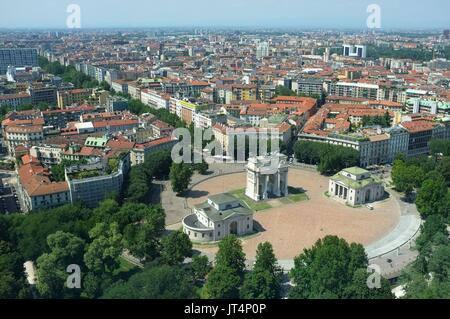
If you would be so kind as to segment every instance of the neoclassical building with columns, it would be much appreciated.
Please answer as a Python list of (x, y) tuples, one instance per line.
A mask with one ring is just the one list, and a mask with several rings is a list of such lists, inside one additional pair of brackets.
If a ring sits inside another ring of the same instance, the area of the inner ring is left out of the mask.
[(248, 208), (235, 196), (228, 193), (223, 193), (210, 196), (206, 202), (199, 204), (193, 206), (193, 214), (187, 216), (182, 220), (184, 234), (185, 232), (193, 242), (207, 242), (218, 241), (231, 234), (239, 236), (245, 235), (253, 232), (253, 211)]
[(353, 206), (360, 205), (376, 201), (382, 199), (384, 196), (385, 192), (383, 184), (381, 180), (371, 175), (370, 171), (357, 167), (353, 167), (349, 168), (346, 168), (330, 178), (329, 183), (329, 189), (328, 194), (333, 198)]
[(274, 155), (253, 157), (248, 159), (247, 170), (247, 186), (244, 194), (255, 201), (259, 201), (274, 197), (283, 197), (288, 196), (288, 171), (287, 156), (282, 154), (272, 154)]

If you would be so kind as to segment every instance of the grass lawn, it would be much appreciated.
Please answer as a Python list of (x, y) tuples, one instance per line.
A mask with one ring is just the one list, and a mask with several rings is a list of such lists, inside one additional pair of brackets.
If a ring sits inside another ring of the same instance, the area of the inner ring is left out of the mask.
[(300, 193), (302, 194), (296, 194), (290, 195), (286, 198), (289, 200), (293, 202), (298, 202), (302, 201), (307, 200), (309, 199), (307, 195), (304, 193)]
[(260, 211), (272, 208), (273, 207), (269, 204), (265, 202), (257, 202), (251, 199), (245, 195), (245, 189), (239, 189), (237, 190), (231, 191), (230, 193), (238, 198), (250, 209), (254, 211)]
[[(269, 203), (265, 201), (257, 202), (249, 198), (245, 194), (245, 189), (240, 189), (229, 192), (238, 198), (250, 209), (254, 211), (261, 211), (273, 208)], [(289, 196), (277, 199), (283, 204), (290, 204), (310, 199), (303, 190), (292, 187), (289, 187)]]
[(124, 279), (128, 278), (133, 274), (141, 270), (139, 269), (140, 268), (126, 260), (122, 257), (119, 257), (119, 260), (120, 266), (114, 273), (115, 276), (119, 278)]

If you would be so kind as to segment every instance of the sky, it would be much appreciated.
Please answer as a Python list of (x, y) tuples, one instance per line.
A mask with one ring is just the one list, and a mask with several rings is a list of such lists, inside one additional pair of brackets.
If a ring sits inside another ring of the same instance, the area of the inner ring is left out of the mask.
[(81, 28), (165, 27), (284, 27), (307, 28), (351, 28), (362, 29), (367, 28), (367, 7), (371, 4), (378, 4), (381, 10), (381, 28), (386, 29), (432, 29), (450, 28), (450, 1), (446, 0), (167, 0), (163, 1), (159, 0), (0, 0), (0, 28), (66, 28), (66, 21), (69, 15), (66, 8), (71, 4), (78, 4), (81, 10)]

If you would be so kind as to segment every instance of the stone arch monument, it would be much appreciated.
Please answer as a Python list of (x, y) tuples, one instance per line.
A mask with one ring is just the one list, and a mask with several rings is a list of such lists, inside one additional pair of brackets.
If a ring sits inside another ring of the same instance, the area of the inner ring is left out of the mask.
[(247, 185), (245, 195), (256, 201), (259, 201), (274, 197), (283, 197), (288, 196), (288, 171), (287, 156), (282, 154), (273, 154), (273, 155), (253, 157), (248, 159), (247, 170)]

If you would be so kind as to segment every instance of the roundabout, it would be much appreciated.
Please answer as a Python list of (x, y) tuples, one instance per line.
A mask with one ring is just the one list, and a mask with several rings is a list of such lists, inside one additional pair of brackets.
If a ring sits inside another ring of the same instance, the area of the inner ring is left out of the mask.
[[(325, 194), (328, 188), (328, 178), (321, 175), (310, 169), (293, 169), (289, 170), (289, 186), (303, 189), (308, 199), (297, 202), (288, 202), (281, 204), (272, 203), (271, 207), (254, 213), (254, 220), (258, 231), (256, 235), (242, 238), (244, 252), (249, 260), (254, 259), (256, 250), (259, 243), (267, 241), (272, 243), (276, 256), (288, 269), (294, 258), (300, 254), (304, 249), (312, 246), (318, 239), (328, 235), (335, 235), (343, 238), (350, 242), (360, 243), (367, 247), (373, 246), (398, 228), (401, 218), (401, 208), (397, 198), (393, 195), (383, 201), (372, 203), (374, 210), (370, 210), (365, 207), (353, 208), (329, 198)], [(246, 173), (243, 172), (212, 177), (196, 184), (187, 195), (187, 203), (189, 207), (205, 201), (208, 196), (226, 192), (232, 192), (244, 188), (246, 183)], [(206, 254), (211, 255), (218, 251), (216, 246), (200, 246), (197, 249)], [(380, 252), (382, 247), (377, 247)]]

